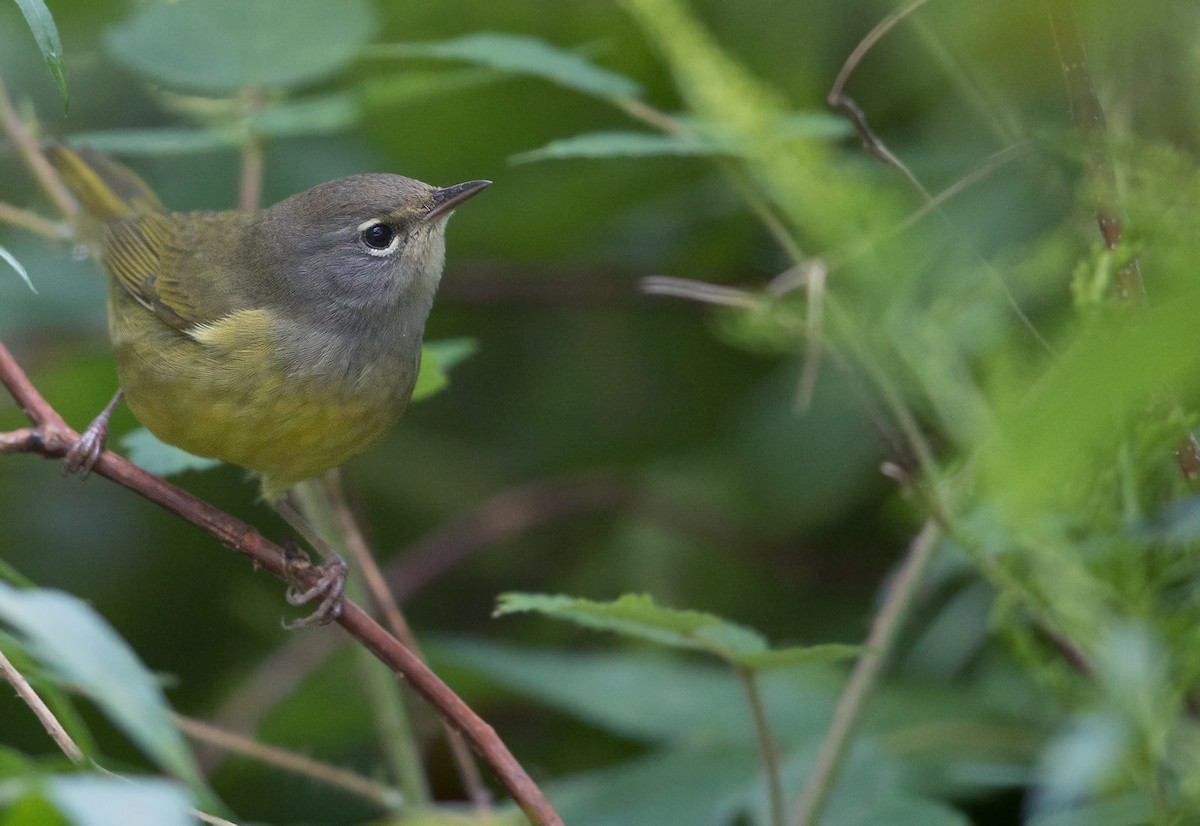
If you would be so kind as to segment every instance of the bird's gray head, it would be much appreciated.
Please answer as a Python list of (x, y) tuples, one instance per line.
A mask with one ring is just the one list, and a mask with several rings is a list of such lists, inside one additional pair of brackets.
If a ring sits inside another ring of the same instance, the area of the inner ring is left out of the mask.
[(441, 275), (445, 256), (444, 235), (446, 222), (453, 209), (491, 183), (479, 180), (441, 189), (413, 179), (393, 174), (372, 174), (346, 177), (322, 184), (280, 202), (261, 213), (257, 225), (260, 252), (276, 275), (273, 283), (288, 294), (287, 303), (297, 312), (314, 320), (323, 313), (330, 320), (340, 317), (352, 324), (351, 317), (403, 308), (424, 323)]

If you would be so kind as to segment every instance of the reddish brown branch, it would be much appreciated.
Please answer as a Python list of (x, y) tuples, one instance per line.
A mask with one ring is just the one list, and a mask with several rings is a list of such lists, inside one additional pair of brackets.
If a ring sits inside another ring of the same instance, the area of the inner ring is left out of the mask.
[[(413, 687), (485, 759), (533, 824), (557, 825), (563, 823), (544, 796), (489, 725), (477, 716), (443, 681), (358, 606), (348, 601), (336, 622)], [(104, 451), (92, 471), (119, 484), (204, 529), (233, 550), (251, 558), (256, 565), (282, 581), (307, 586), (316, 576), (315, 570), (296, 572), (283, 548), (260, 535), (256, 529), (179, 488), (147, 472), (111, 451)], [(0, 434), (0, 453), (28, 452), (55, 459), (62, 458), (78, 436), (37, 391), (6, 348), (0, 342), (0, 381), (29, 417), (35, 427)]]

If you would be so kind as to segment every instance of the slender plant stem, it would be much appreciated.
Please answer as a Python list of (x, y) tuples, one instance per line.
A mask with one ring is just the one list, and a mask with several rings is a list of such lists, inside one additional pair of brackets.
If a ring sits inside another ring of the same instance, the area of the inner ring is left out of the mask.
[[(784, 221), (776, 212), (768, 199), (764, 197), (737, 164), (727, 158), (717, 158), (716, 163), (722, 173), (783, 249), (794, 264), (804, 260), (804, 254)], [(632, 117), (669, 134), (679, 136), (694, 136), (694, 130), (686, 123), (640, 100), (626, 97), (615, 97), (612, 102)]]
[(62, 752), (76, 765), (83, 765), (87, 763), (87, 759), (82, 751), (45, 703), (24, 677), (0, 650), (0, 676), (12, 686), (18, 696), (33, 713)]
[(347, 770), (288, 750), (262, 743), (249, 737), (225, 730), (199, 720), (176, 714), (172, 718), (182, 731), (193, 739), (242, 756), (349, 792), (390, 810), (398, 808), (403, 799), (398, 790)]
[[(420, 806), (428, 803), (431, 797), (409, 713), (391, 672), (374, 661), (359, 660), (364, 676), (362, 688), (374, 718), (388, 764), (409, 805)], [(297, 484), (293, 490), (302, 512), (318, 535), (338, 553), (348, 554), (346, 537), (341, 528), (326, 487), (320, 480), (310, 480)], [(354, 569), (349, 572), (347, 580), (347, 598), (362, 601), (366, 595), (360, 570)]]
[(767, 786), (771, 826), (785, 826), (785, 806), (780, 769), (779, 752), (773, 737), (760, 690), (757, 671), (742, 667), (734, 667), (744, 691), (753, 722)]
[(816, 826), (836, 784), (841, 767), (863, 713), (868, 698), (877, 684), (883, 667), (890, 655), (899, 630), (908, 616), (925, 571), (937, 546), (942, 531), (933, 519), (927, 521), (910, 545), (884, 601), (872, 622), (866, 643), (866, 650), (859, 658), (835, 707), (831, 724), (819, 749), (814, 770), (808, 777), (797, 805), (797, 814), (791, 822), (792, 826)]
[(36, 140), (27, 126), (17, 113), (13, 105), (2, 76), (0, 76), (0, 127), (7, 136), (9, 141), (57, 209), (66, 217), (74, 216), (79, 210), (79, 204), (64, 185), (55, 171), (39, 150)]
[(70, 236), (70, 232), (65, 225), (55, 222), (33, 212), (19, 208), (7, 203), (0, 202), (0, 222), (5, 223), (31, 231), (53, 241), (60, 241)]
[(263, 104), (263, 90), (257, 87), (248, 87), (242, 91), (241, 97), (243, 116), (247, 121), (247, 126), (241, 147), (241, 171), (239, 185), (239, 208), (244, 211), (254, 211), (260, 208), (262, 199), (264, 164), (263, 142), (249, 127), (249, 119)]

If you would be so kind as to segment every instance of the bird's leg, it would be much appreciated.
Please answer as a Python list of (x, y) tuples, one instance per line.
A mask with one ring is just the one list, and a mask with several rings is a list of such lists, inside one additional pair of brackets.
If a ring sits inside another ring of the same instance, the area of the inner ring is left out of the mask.
[[(347, 566), (343, 558), (320, 537), (304, 517), (285, 496), (272, 502), (272, 507), (307, 543), (323, 557), (323, 563), (315, 568), (321, 574), (316, 582), (303, 590), (295, 584), (290, 585), (286, 594), (287, 601), (295, 607), (315, 599), (319, 599), (317, 609), (310, 615), (289, 623), (284, 623), (285, 629), (294, 630), (313, 624), (323, 625), (336, 620), (342, 611), (347, 571)], [(313, 565), (303, 554), (296, 553), (288, 565), (298, 572)]]
[(63, 470), (66, 475), (80, 473), (81, 477), (86, 479), (105, 448), (109, 430), (109, 421), (116, 406), (123, 398), (123, 390), (119, 388), (105, 408), (97, 415), (68, 451), (63, 461)]

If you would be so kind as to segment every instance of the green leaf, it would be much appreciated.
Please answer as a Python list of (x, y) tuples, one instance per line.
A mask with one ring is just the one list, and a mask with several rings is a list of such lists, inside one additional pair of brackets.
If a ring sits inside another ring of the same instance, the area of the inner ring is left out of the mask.
[[(491, 643), (467, 639), (439, 640), (430, 650), (439, 664), (444, 662), (478, 673), (511, 691), (625, 737), (647, 742), (716, 742), (754, 748), (753, 724), (746, 708), (744, 689), (735, 675), (725, 666), (683, 659), (664, 652), (584, 652)], [(760, 686), (776, 738), (782, 743), (811, 741), (825, 731), (831, 709), (845, 678), (831, 670), (817, 668), (763, 673)]]
[[(687, 134), (666, 134), (632, 131), (608, 131), (588, 133), (554, 141), (539, 148), (511, 156), (508, 161), (515, 164), (555, 159), (629, 157), (736, 155), (744, 153), (738, 144), (722, 137), (719, 130), (686, 115), (678, 115), (674, 118), (689, 129)], [(779, 141), (798, 139), (840, 139), (851, 130), (845, 119), (824, 112), (791, 112), (781, 117), (777, 123)]]
[(35, 293), (37, 292), (26, 270), (20, 262), (9, 252), (4, 247), (0, 247), (0, 260), (3, 260), (10, 265), (25, 282), (30, 289)]
[(468, 67), (456, 70), (419, 70), (411, 69), (389, 76), (368, 79), (360, 88), (364, 105), (382, 107), (407, 105), (413, 102), (433, 98), (452, 93), (496, 83), (506, 76), (489, 68)]
[(625, 97), (640, 97), (641, 90), (637, 83), (627, 77), (595, 65), (575, 53), (530, 36), (502, 33), (480, 32), (442, 41), (380, 45), (366, 50), (365, 54), (374, 57), (421, 57), (464, 61), (488, 66), (509, 73), (538, 77), (581, 92), (604, 98)]
[(248, 134), (263, 138), (284, 138), (335, 133), (353, 125), (360, 119), (360, 110), (354, 96), (348, 93), (337, 93), (266, 105), (241, 121), (195, 128), (171, 127), (144, 129), (117, 129), (79, 133), (68, 136), (71, 142), (109, 153), (137, 156), (166, 156), (236, 148), (243, 145)]
[(196, 822), (191, 813), (191, 801), (186, 791), (176, 783), (164, 780), (87, 774), (52, 777), (47, 784), (46, 797), (76, 826), (190, 826)]
[(648, 157), (669, 155), (682, 156), (702, 156), (722, 154), (726, 151), (714, 143), (698, 135), (688, 136), (626, 131), (605, 131), (578, 135), (573, 137), (553, 141), (540, 148), (513, 155), (509, 159), (510, 163), (518, 164), (554, 159), (632, 157)]
[(162, 85), (206, 93), (227, 95), (249, 86), (289, 88), (322, 80), (344, 68), (376, 29), (376, 17), (368, 0), (182, 0), (176, 3), (143, 5), (128, 19), (110, 31), (105, 42), (114, 58), (129, 68)]
[(171, 721), (169, 707), (156, 680), (129, 647), (91, 607), (63, 592), (43, 589), (19, 590), (0, 582), (0, 618), (22, 636), (29, 652), (45, 667), (89, 697), (115, 725), (143, 750), (157, 765), (186, 784), (198, 799), (212, 800), (181, 733)]
[(468, 337), (426, 342), (422, 348), (420, 368), (416, 385), (412, 395), (412, 400), (417, 401), (433, 395), (449, 384), (447, 372), (455, 365), (474, 353), (476, 349), (476, 342)]
[(201, 471), (210, 469), (221, 464), (219, 460), (197, 456), (160, 440), (145, 428), (137, 428), (124, 436), (121, 441), (122, 446), (128, 454), (127, 458), (148, 472), (160, 476), (171, 476), (187, 471)]
[(24, 16), (34, 36), (36, 44), (41, 52), (60, 95), (65, 111), (69, 108), (62, 43), (54, 19), (43, 0), (16, 0), (17, 4)]
[(852, 657), (862, 651), (858, 646), (828, 645), (771, 650), (762, 636), (752, 629), (704, 612), (670, 609), (658, 606), (649, 595), (625, 595), (612, 602), (600, 602), (563, 595), (508, 593), (500, 596), (495, 616), (526, 612), (534, 612), (570, 621), (591, 628), (606, 630), (671, 646), (708, 652), (738, 667), (754, 669), (835, 661)]

